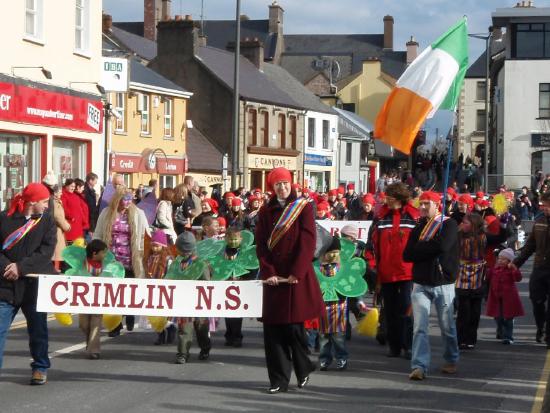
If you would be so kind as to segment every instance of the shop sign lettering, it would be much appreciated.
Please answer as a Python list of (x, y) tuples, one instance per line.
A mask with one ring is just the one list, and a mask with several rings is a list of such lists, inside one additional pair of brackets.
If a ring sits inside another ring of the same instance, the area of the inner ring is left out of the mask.
[(0, 94), (0, 110), (5, 111), (9, 111), (10, 109), (10, 103), (12, 96), (10, 95), (4, 94)]
[(257, 169), (271, 169), (279, 167), (284, 167), (291, 170), (296, 170), (296, 159), (289, 157), (282, 157), (260, 156), (250, 156), (249, 167)]

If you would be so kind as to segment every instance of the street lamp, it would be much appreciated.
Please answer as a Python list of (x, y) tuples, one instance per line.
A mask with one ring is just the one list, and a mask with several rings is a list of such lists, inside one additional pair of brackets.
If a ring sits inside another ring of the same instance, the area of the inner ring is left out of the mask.
[(492, 37), (492, 32), (490, 29), (488, 33), (484, 33), (468, 34), (469, 37), (485, 40), (486, 65), (485, 76), (485, 125), (484, 148), (484, 188), (485, 192), (489, 192), (488, 171), (489, 132), (489, 79), (490, 57), (490, 41)]
[(72, 87), (73, 84), (92, 84), (96, 85), (96, 87), (100, 94), (104, 95), (106, 92), (105, 88), (96, 82), (86, 82), (77, 81), (73, 82), (69, 82), (69, 87)]
[(15, 66), (11, 67), (11, 72), (14, 77), (15, 75), (14, 73), (15, 69), (41, 69), (42, 74), (43, 74), (46, 79), (51, 80), (52, 78), (52, 73), (44, 67), (42, 66)]
[(231, 189), (237, 189), (238, 150), (239, 126), (239, 70), (240, 48), (240, 10), (241, 0), (236, 0), (236, 14), (235, 45), (234, 73), (233, 119), (232, 145), (231, 156), (231, 163), (232, 167), (231, 174)]

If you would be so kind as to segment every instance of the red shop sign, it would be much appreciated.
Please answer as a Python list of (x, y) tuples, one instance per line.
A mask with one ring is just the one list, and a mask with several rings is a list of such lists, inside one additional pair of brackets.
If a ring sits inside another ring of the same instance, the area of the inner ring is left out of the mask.
[(156, 157), (156, 163), (155, 168), (151, 169), (147, 168), (147, 160), (145, 157), (138, 155), (122, 155), (114, 153), (111, 156), (110, 170), (113, 172), (127, 173), (140, 172), (158, 172), (159, 174), (176, 175), (180, 175), (186, 173), (186, 160), (181, 158), (176, 159), (170, 158), (165, 159), (163, 156)]
[(94, 100), (46, 90), (5, 82), (0, 82), (0, 120), (42, 125), (97, 133), (102, 132), (103, 125), (102, 104), (100, 100)]

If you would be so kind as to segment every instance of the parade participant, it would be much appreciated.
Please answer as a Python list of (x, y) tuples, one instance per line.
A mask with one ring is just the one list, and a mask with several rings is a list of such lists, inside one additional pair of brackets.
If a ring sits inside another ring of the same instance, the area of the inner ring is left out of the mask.
[(455, 323), (453, 315), (453, 302), (455, 294), (454, 284), (458, 270), (458, 249), (457, 226), (456, 221), (440, 215), (439, 210), (441, 196), (431, 191), (425, 191), (420, 198), (420, 213), (421, 219), (412, 232), (403, 253), (403, 260), (413, 263), (413, 280), (412, 303), (414, 326), (411, 367), (412, 371), (408, 377), (412, 380), (423, 380), (428, 372), (430, 364), (429, 321), (431, 305), (435, 304), (444, 345), (443, 357), (446, 363), (442, 369), (443, 373), (452, 374), (456, 373), (459, 355)]
[(226, 230), (227, 226), (227, 222), (225, 218), (223, 217), (219, 217), (217, 218), (218, 224), (218, 234), (220, 237), (224, 237), (225, 235)]
[(478, 214), (469, 214), (464, 216), (463, 220), (459, 227), (458, 239), (459, 243), (459, 270), (456, 282), (457, 318), (456, 319), (457, 337), (460, 349), (473, 349), (477, 341), (477, 333), (481, 312), (482, 301), (484, 293), (485, 251), (487, 244), (487, 238), (484, 231), (484, 221)]
[[(211, 343), (209, 335), (209, 322), (208, 318), (199, 318), (181, 317), (177, 319), (177, 352), (175, 362), (177, 364), (185, 364), (189, 359), (194, 330), (200, 350), (199, 356), (199, 360), (208, 360), (211, 348)], [(179, 271), (184, 271), (189, 268), (197, 261), (196, 250), (196, 241), (194, 236), (190, 231), (186, 231), (179, 235), (176, 241), (176, 246), (179, 256), (171, 265), (169, 272), (174, 271), (173, 266), (177, 266)], [(210, 272), (207, 265), (205, 265), (199, 279), (206, 280), (210, 280)]]
[(172, 201), (174, 229), (177, 235), (181, 234), (185, 229), (190, 227), (193, 214), (194, 204), (189, 194), (187, 187), (183, 182), (174, 188), (174, 196)]
[(328, 202), (323, 201), (317, 204), (316, 219), (319, 220), (330, 220), (332, 217), (330, 211), (330, 206)]
[(297, 198), (298, 198), (302, 197), (303, 193), (302, 192), (302, 187), (300, 184), (296, 183), (292, 184), (292, 190), (295, 191)]
[(211, 198), (203, 198), (201, 201), (202, 212), (194, 219), (193, 224), (195, 226), (202, 226), (203, 219), (207, 217), (218, 217), (218, 205), (217, 201)]
[(296, 194), (291, 190), (292, 175), (287, 169), (280, 167), (272, 170), (268, 177), (269, 187), (275, 192), (275, 196), (260, 210), (256, 231), (257, 256), (260, 262), (260, 274), (265, 283), (263, 295), (263, 305), (264, 345), (270, 385), (268, 392), (272, 394), (287, 391), (289, 383), (292, 363), (298, 382), (298, 387), (302, 388), (309, 382), (309, 374), (316, 368), (307, 355), (307, 345), (303, 322), (320, 316), (324, 308), (319, 283), (316, 278), (312, 264), (316, 241), (316, 232), (313, 209), (310, 203), (296, 198)]
[(360, 215), (362, 210), (360, 201), (359, 196), (355, 191), (355, 183), (349, 183), (346, 188), (347, 188), (347, 192), (345, 196), (346, 201), (346, 205), (348, 210), (347, 218), (350, 220), (357, 220), (359, 215)]
[(457, 202), (458, 196), (454, 188), (450, 187), (448, 187), (445, 196), (446, 196), (445, 213), (446, 216), (450, 216), (455, 212), (459, 209), (458, 208)]
[(373, 195), (368, 193), (363, 196), (361, 200), (362, 208), (361, 214), (358, 216), (358, 220), (366, 221), (370, 221), (374, 220), (374, 213), (375, 199)]
[(221, 206), (220, 207), (220, 216), (224, 216), (225, 217), (230, 213), (232, 205), (232, 202), (236, 195), (232, 192), (228, 191), (223, 194), (223, 202)]
[(550, 349), (550, 284), (548, 281), (548, 276), (550, 269), (550, 243), (546, 241), (550, 238), (550, 192), (545, 192), (540, 197), (542, 215), (536, 219), (534, 227), (518, 257), (514, 259), (512, 266), (519, 268), (524, 264), (531, 255), (535, 254), (532, 273), (529, 282), (529, 297), (533, 306), (533, 311), (537, 328), (536, 337), (536, 342), (542, 342), (544, 336), (546, 339), (547, 348)]
[(33, 361), (31, 363), (32, 374), (30, 384), (37, 385), (45, 384), (47, 380), (47, 371), (50, 367), (50, 360), (48, 356), (48, 337), (47, 314), (36, 312), (38, 288), (38, 279), (24, 277), (30, 273), (55, 274), (52, 258), (56, 244), (56, 226), (52, 214), (44, 214), (48, 205), (50, 194), (48, 189), (41, 183), (31, 183), (12, 199), (9, 210), (0, 213), (0, 367), (1, 370), (6, 337), (11, 324), (17, 313), (21, 308), (26, 319), (30, 350)]
[(83, 238), (84, 234), (84, 225), (87, 219), (84, 218), (84, 213), (79, 196), (74, 193), (76, 185), (73, 179), (67, 179), (64, 184), (61, 197), (66, 219), (71, 226), (71, 229), (65, 233), (65, 237), (68, 244), (70, 244), (78, 238)]
[(328, 202), (330, 206), (331, 210), (331, 214), (335, 220), (344, 220), (345, 216), (346, 216), (347, 210), (345, 206), (342, 202), (337, 199), (338, 193), (336, 189), (333, 189), (328, 192)]
[(57, 241), (53, 258), (55, 269), (59, 272), (61, 272), (63, 268), (63, 264), (62, 251), (66, 246), (65, 233), (69, 231), (71, 227), (70, 223), (66, 220), (62, 202), (61, 199), (62, 191), (60, 185), (54, 185), (51, 189), (53, 193), (53, 215), (57, 229)]
[(403, 350), (405, 358), (410, 358), (412, 335), (412, 322), (410, 313), (412, 281), (412, 264), (402, 260), (403, 252), (411, 232), (418, 220), (418, 210), (409, 204), (410, 194), (405, 184), (397, 182), (386, 186), (386, 204), (380, 210), (372, 236), (376, 260), (377, 276), (377, 290), (381, 292), (385, 307), (385, 319), (387, 327), (387, 340), (389, 347), (388, 357), (399, 357)]
[[(152, 233), (149, 249), (145, 250), (143, 261), (145, 273), (145, 278), (152, 279), (163, 279), (165, 276), (169, 267), (173, 260), (173, 258), (170, 254), (168, 243), (167, 234), (161, 230), (157, 230)], [(155, 345), (168, 344), (172, 344), (175, 338), (176, 329), (173, 323), (169, 322), (168, 326), (163, 331), (158, 334), (157, 339), (154, 343)]]
[(490, 269), (487, 273), (487, 280), (490, 289), (487, 302), (486, 313), (489, 316), (494, 318), (497, 324), (497, 329), (496, 338), (502, 340), (502, 344), (513, 344), (513, 332), (514, 318), (525, 315), (523, 307), (516, 284), (522, 280), (522, 274), (518, 269), (509, 265), (515, 258), (514, 251), (510, 248), (506, 248), (499, 253), (496, 266)]
[(90, 216), (88, 204), (87, 204), (84, 192), (85, 188), (85, 182), (78, 178), (74, 180), (75, 186), (74, 194), (79, 198), (80, 202), (80, 208), (82, 209), (82, 213), (83, 225), (82, 223), (84, 239), (88, 242), (91, 240), (90, 229)]
[(257, 223), (258, 217), (258, 213), (260, 209), (261, 205), (261, 198), (255, 195), (251, 195), (253, 196), (248, 197), (248, 208), (245, 213), (244, 218), (244, 228), (253, 232), (255, 232), (255, 228)]
[(474, 201), (469, 194), (460, 194), (457, 200), (457, 209), (451, 214), (451, 218), (455, 220), (459, 226), (460, 225), (465, 215), (471, 213), (474, 207)]
[[(143, 258), (145, 233), (150, 235), (149, 226), (144, 212), (133, 203), (133, 195), (123, 186), (118, 186), (107, 208), (103, 209), (98, 218), (94, 239), (99, 239), (106, 243), (114, 255), (116, 260), (124, 266), (125, 272), (125, 278), (144, 278)], [(126, 326), (128, 331), (132, 331), (134, 327), (135, 317), (129, 314), (126, 318)], [(112, 337), (119, 335), (122, 328), (122, 323), (108, 334)]]
[(231, 202), (231, 207), (229, 212), (226, 216), (227, 223), (227, 227), (235, 226), (244, 227), (244, 214), (242, 208), (242, 200), (238, 197), (234, 197)]

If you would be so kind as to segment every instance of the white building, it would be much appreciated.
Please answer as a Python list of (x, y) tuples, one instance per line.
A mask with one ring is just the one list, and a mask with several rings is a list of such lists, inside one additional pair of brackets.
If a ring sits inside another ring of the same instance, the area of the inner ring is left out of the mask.
[(0, 210), (6, 206), (6, 202), (25, 185), (32, 181), (40, 181), (48, 170), (53, 170), (61, 181), (68, 177), (83, 177), (92, 170), (102, 177), (104, 165), (103, 107), (97, 87), (100, 78), (101, 60), (101, 2), (90, 0), (27, 0), (23, 1), (5, 1), (0, 3), (0, 33), (3, 57), (0, 62)]
[[(494, 29), (493, 38), (501, 42), (501, 51), (492, 53), (491, 71), (493, 84), (492, 91), (491, 141), (490, 152), (492, 160), (490, 174), (496, 174), (495, 184), (503, 183), (512, 188), (518, 188), (524, 185), (530, 186), (530, 176), (537, 168), (550, 173), (550, 8), (534, 8), (531, 2), (521, 2), (516, 7), (497, 9), (492, 15)], [(498, 51), (497, 44), (493, 41), (492, 51)], [(502, 29), (506, 30), (506, 35), (501, 37)]]

